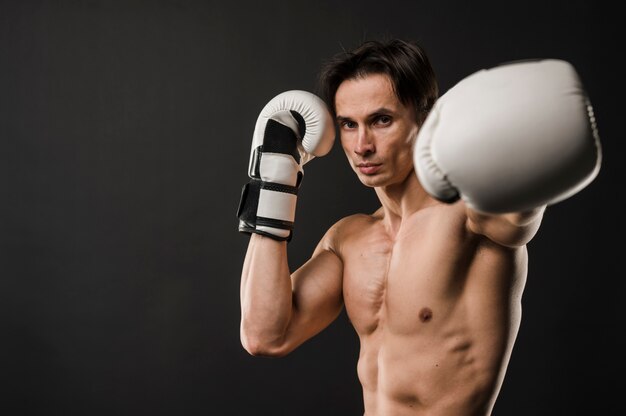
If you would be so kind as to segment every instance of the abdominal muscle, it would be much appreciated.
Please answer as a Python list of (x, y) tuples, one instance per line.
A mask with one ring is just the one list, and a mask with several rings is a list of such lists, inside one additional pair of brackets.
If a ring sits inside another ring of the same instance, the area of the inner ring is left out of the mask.
[[(344, 264), (344, 299), (348, 315), (359, 336), (361, 347), (357, 371), (363, 389), (365, 416), (438, 415), (489, 415), (503, 379), (520, 321), (521, 312), (520, 301), (526, 274), (526, 248), (514, 249), (504, 248), (465, 234), (464, 227), (448, 219), (443, 223), (437, 218), (450, 218), (449, 214), (439, 217), (437, 211), (416, 218), (414, 223), (407, 221), (408, 232), (402, 232), (392, 241), (376, 221), (360, 218), (356, 233), (346, 233), (350, 241), (341, 254)], [(438, 234), (429, 233), (431, 227), (436, 227)]]
[(498, 339), (491, 339), (488, 334), (478, 335), (464, 325), (451, 325), (446, 329), (437, 329), (437, 333), (406, 335), (395, 334), (382, 323), (372, 334), (360, 336), (361, 349), (357, 370), (363, 389), (366, 415), (468, 415), (488, 415), (499, 386), (501, 370), (508, 360), (507, 345)]

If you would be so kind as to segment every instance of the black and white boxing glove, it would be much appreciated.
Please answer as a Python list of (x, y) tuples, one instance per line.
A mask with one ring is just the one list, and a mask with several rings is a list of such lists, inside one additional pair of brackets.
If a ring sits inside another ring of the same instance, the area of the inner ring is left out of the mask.
[(601, 146), (593, 110), (578, 73), (569, 62), (557, 58), (509, 63), (476, 72), (460, 81), (438, 100), (418, 133), (414, 151), (415, 168), (420, 182), (433, 197), (443, 201), (453, 202), (460, 197), (472, 209), (488, 213), (501, 213), (522, 211), (545, 205), (551, 205), (568, 198), (587, 186), (598, 174), (601, 164)]
[(250, 180), (243, 188), (237, 214), (239, 221), (239, 231), (248, 234), (255, 233), (264, 235), (280, 241), (291, 241), (294, 225), (297, 195), (303, 175), (303, 166), (315, 157), (326, 155), (331, 149), (335, 139), (335, 130), (333, 120), (324, 102), (314, 94), (300, 90), (292, 90), (281, 93), (267, 103), (258, 117), (254, 131), (251, 149), (248, 174)]

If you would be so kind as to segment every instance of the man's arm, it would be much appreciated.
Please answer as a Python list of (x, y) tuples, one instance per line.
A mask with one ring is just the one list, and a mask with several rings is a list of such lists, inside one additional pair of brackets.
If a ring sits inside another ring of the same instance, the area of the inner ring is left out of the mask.
[(601, 162), (601, 148), (592, 108), (579, 76), (571, 64), (561, 60), (548, 59), (511, 63), (476, 72), (460, 81), (438, 100), (418, 133), (414, 150), (414, 160), (418, 177), (427, 192), (437, 199), (451, 203), (461, 199), (466, 209), (468, 230), (485, 236), (501, 245), (513, 247), (524, 245), (532, 239), (539, 227), (546, 207), (567, 199), (587, 186), (598, 174)]
[(311, 258), (294, 273), (290, 274), (287, 257), (287, 243), (257, 234), (251, 236), (243, 267), (241, 282), (241, 340), (244, 347), (250, 354), (264, 356), (282, 356), (290, 352), (330, 324), (339, 314), (343, 305), (342, 296), (342, 274), (343, 266), (339, 257), (332, 251), (330, 241), (333, 234), (332, 227), (317, 246)]
[(319, 331), (338, 315), (341, 305), (341, 263), (336, 255), (320, 246), (316, 249), (312, 258), (291, 277), (289, 271), (286, 246), (292, 237), (298, 192), (303, 176), (303, 166), (315, 157), (327, 154), (333, 145), (335, 134), (333, 120), (325, 104), (319, 97), (305, 91), (291, 90), (279, 94), (267, 103), (256, 120), (248, 172), (250, 180), (243, 188), (237, 215), (239, 219), (239, 231), (251, 235), (243, 267), (241, 286), (241, 341), (246, 350), (255, 355), (284, 355)]
[(494, 242), (501, 245), (509, 247), (518, 247), (526, 244), (534, 237), (538, 230), (542, 220), (546, 205), (540, 207), (522, 212), (502, 214), (489, 214), (480, 212), (472, 209), (466, 205), (467, 223), (467, 227), (471, 232), (485, 236)]

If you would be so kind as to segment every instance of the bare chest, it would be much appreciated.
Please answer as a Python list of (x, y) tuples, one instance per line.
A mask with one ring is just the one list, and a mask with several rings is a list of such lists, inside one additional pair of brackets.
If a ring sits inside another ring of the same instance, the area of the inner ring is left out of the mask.
[(386, 234), (377, 232), (365, 233), (351, 244), (344, 256), (344, 300), (348, 315), (359, 334), (370, 334), (382, 325), (390, 326), (401, 332), (412, 331), (421, 324), (429, 322), (433, 318), (433, 314), (445, 312), (445, 305), (454, 303), (467, 276), (469, 266), (473, 260), (473, 253), (471, 245), (465, 241), (460, 230), (441, 228), (441, 224), (434, 223), (417, 226), (392, 241)]

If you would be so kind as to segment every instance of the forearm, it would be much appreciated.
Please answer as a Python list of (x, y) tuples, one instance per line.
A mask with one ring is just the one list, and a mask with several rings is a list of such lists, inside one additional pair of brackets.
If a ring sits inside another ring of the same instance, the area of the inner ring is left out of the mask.
[(502, 214), (491, 214), (479, 212), (473, 209), (467, 208), (468, 219), (470, 228), (473, 232), (484, 235), (493, 241), (504, 246), (515, 247), (528, 243), (538, 231), (546, 205), (532, 209), (526, 211)]
[(287, 257), (287, 243), (257, 234), (251, 236), (242, 271), (240, 292), (241, 308), (241, 339), (244, 346), (249, 352), (256, 354), (262, 354), (266, 351), (279, 346), (282, 342), (292, 315), (292, 287)]

